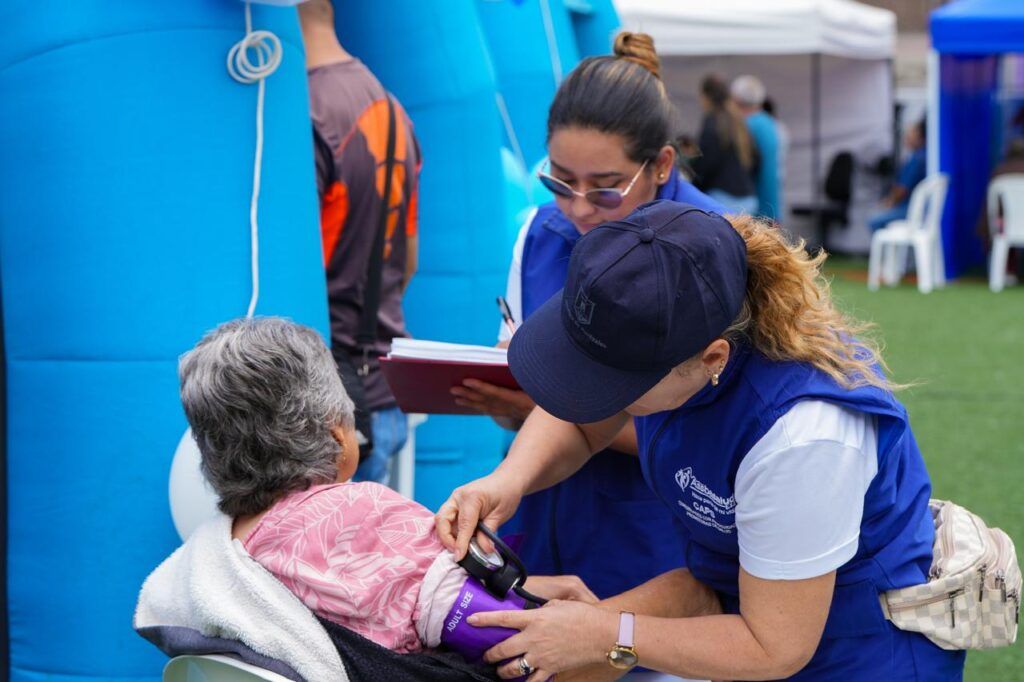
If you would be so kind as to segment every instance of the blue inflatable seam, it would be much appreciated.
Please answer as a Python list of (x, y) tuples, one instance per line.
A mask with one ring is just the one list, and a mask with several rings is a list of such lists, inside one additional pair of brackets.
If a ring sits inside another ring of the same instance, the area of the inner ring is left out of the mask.
[[(134, 30), (100, 35), (83, 40), (76, 40), (57, 44), (44, 50), (19, 58), (0, 66), (0, 73), (38, 58), (69, 48), (106, 40), (148, 34), (161, 34), (187, 32), (223, 32), (235, 38), (225, 43), (225, 56), (232, 45), (245, 36), (244, 23), (239, 26), (236, 34), (232, 29), (220, 27), (187, 27), (168, 29)], [(304, 57), (304, 46), (296, 44), (289, 39), (278, 36), (283, 46), (287, 45)], [(254, 26), (254, 30), (263, 30), (258, 26)], [(225, 67), (225, 76), (227, 72)]]

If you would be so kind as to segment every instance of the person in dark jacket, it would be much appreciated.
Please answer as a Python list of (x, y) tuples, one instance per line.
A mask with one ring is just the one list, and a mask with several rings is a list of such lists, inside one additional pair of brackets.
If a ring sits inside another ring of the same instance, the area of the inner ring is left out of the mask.
[(731, 101), (728, 85), (716, 76), (706, 76), (701, 85), (701, 103), (705, 113), (698, 141), (698, 153), (692, 161), (697, 187), (728, 208), (730, 213), (756, 214), (758, 208), (758, 199), (754, 179), (759, 163), (759, 154), (743, 117)]

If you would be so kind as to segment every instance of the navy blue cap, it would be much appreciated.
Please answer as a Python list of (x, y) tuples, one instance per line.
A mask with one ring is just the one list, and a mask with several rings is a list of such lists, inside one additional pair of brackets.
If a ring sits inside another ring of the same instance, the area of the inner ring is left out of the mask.
[(521, 387), (546, 411), (563, 420), (582, 424), (602, 420), (622, 411), (664, 378), (672, 368), (700, 352), (727, 329), (738, 315), (745, 295), (747, 278), (746, 244), (726, 219), (688, 204), (662, 200), (643, 204), (623, 220), (602, 224), (578, 240), (572, 252), (565, 288), (536, 310), (514, 334), (508, 352), (510, 369)]

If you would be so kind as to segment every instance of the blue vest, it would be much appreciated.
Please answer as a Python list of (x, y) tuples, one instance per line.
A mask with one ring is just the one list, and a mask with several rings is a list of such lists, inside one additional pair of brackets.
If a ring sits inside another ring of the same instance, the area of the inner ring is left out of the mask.
[[(524, 530), (527, 536), (520, 555), (533, 574), (577, 574), (602, 599), (622, 592), (683, 564), (683, 549), (679, 544), (673, 518), (645, 483), (637, 459), (611, 450), (596, 454), (582, 469), (561, 484), (525, 497), (510, 527)], [(553, 202), (540, 207), (529, 228), (523, 248), (521, 287), (524, 319), (564, 286), (570, 254), (580, 234)], [(668, 182), (660, 188), (657, 198), (691, 203), (707, 210), (722, 211), (726, 210), (673, 172)]]
[[(793, 679), (835, 679), (837, 672), (866, 674), (875, 666), (892, 664), (893, 638), (905, 636), (884, 620), (877, 598), (880, 591), (926, 582), (932, 556), (933, 524), (927, 506), (931, 484), (903, 408), (889, 392), (872, 387), (846, 390), (807, 363), (774, 362), (743, 345), (733, 348), (733, 356), (716, 388), (709, 385), (678, 409), (636, 419), (643, 472), (650, 486), (677, 517), (687, 566), (695, 577), (717, 589), (728, 612), (738, 612), (739, 570), (734, 488), (737, 471), (748, 451), (799, 400), (822, 400), (875, 416), (878, 424), (878, 471), (867, 492), (857, 554), (837, 571), (836, 587), (822, 642), (810, 664)], [(952, 670), (963, 657), (952, 651), (949, 656), (935, 655)], [(877, 659), (880, 654), (864, 644), (870, 640), (891, 659), (886, 663)], [(913, 645), (935, 647), (916, 634)]]

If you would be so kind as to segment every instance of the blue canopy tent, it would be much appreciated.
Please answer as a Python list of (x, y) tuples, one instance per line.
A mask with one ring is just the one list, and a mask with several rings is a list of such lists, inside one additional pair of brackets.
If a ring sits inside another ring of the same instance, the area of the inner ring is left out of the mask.
[(929, 154), (929, 171), (949, 174), (950, 185), (942, 229), (947, 275), (954, 278), (969, 267), (984, 263), (983, 249), (974, 228), (983, 203), (990, 172), (1001, 151), (1001, 122), (998, 97), (1001, 58), (1008, 53), (1024, 53), (1024, 3), (1001, 0), (960, 0), (932, 12), (930, 24), (933, 52), (930, 59)]

